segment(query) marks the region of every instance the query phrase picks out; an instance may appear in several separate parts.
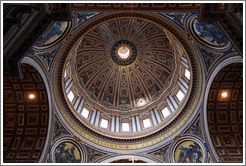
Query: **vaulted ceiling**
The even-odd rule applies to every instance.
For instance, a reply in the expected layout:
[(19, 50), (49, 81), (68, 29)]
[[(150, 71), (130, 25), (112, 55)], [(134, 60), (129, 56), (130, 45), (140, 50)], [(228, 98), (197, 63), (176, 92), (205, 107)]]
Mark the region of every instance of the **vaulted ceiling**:
[[(4, 77), (3, 80), (3, 108), (4, 112), (3, 117), (3, 161), (7, 163), (9, 162), (13, 163), (14, 162), (25, 163), (29, 162), (33, 163), (38, 162), (42, 154), (48, 131), (49, 119), (49, 113), (48, 98), (46, 89), (42, 78), (37, 70), (33, 66), (26, 64), (22, 65), (24, 79), (21, 79)], [(33, 99), (29, 98), (31, 94), (35, 95)]]
[[(218, 73), (213, 82), (210, 89), (207, 105), (208, 126), (211, 138), (216, 151), (220, 158), (221, 162), (243, 162), (243, 64), (238, 63), (236, 64), (232, 64), (225, 67)], [(228, 96), (224, 97), (220, 95), (226, 91)]]

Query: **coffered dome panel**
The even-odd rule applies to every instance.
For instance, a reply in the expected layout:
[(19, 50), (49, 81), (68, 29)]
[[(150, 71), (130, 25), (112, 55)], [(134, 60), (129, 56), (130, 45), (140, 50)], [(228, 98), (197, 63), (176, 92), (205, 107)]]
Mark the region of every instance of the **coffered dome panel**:
[[(78, 80), (84, 96), (93, 99), (95, 104), (99, 107), (103, 106), (104, 108), (118, 110), (127, 110), (141, 108), (152, 103), (157, 98), (166, 92), (172, 81), (175, 81), (178, 77), (174, 77), (174, 73), (177, 68), (175, 61), (174, 48), (166, 32), (156, 25), (150, 22), (139, 19), (126, 18), (109, 21), (95, 27), (85, 35), (79, 44), (76, 55), (76, 72), (78, 76)], [(123, 58), (119, 57), (125, 51), (122, 49), (128, 50), (128, 58)]]

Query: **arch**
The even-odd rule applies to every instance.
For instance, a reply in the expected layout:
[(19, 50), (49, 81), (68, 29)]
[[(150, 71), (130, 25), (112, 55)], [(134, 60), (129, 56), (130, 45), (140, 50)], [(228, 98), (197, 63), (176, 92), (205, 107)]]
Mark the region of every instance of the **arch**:
[(49, 122), (48, 98), (47, 93), (44, 82), (41, 76), (37, 70), (32, 65), (28, 64), (23, 64), (23, 72), (25, 77), (22, 79), (14, 77), (10, 77), (6, 76), (3, 79), (4, 86), (3, 101), (3, 108), (4, 114), (3, 125), (4, 135), (3, 140), (4, 144), (4, 153), (3, 158), (5, 163), (22, 162), (33, 162), (31, 163), (39, 162), (43, 152), (49, 131), (48, 128)]
[(135, 159), (141, 160), (147, 163), (157, 163), (153, 160), (145, 157), (144, 156), (134, 155), (130, 154), (132, 155), (125, 155), (115, 156), (102, 161), (101, 163), (108, 163), (119, 160), (123, 159), (127, 159), (127, 160), (132, 158), (133, 157)]
[(52, 110), (52, 100), (51, 96), (52, 96), (50, 89), (50, 85), (47, 76), (44, 71), (38, 63), (33, 59), (29, 57), (26, 56), (19, 62), (23, 64), (28, 64), (32, 66), (38, 71), (42, 78), (45, 85), (46, 90), (48, 99), (49, 110), (49, 114), (48, 129), (46, 140), (43, 150), (43, 151), (38, 162), (44, 162), (46, 155), (48, 152), (49, 147), (51, 140), (52, 137), (51, 136), (53, 132), (52, 132), (54, 129), (54, 112)]
[(208, 126), (207, 111), (207, 105), (208, 97), (210, 90), (212, 84), (215, 78), (219, 72), (220, 71), (225, 67), (228, 65), (235, 63), (243, 63), (243, 60), (241, 56), (233, 56), (235, 57), (231, 57), (224, 60), (215, 68), (213, 72), (208, 79), (207, 84), (205, 89), (204, 98), (203, 112), (203, 125), (206, 138), (207, 141), (210, 149), (216, 162), (221, 162), (219, 156), (216, 151), (211, 138)]

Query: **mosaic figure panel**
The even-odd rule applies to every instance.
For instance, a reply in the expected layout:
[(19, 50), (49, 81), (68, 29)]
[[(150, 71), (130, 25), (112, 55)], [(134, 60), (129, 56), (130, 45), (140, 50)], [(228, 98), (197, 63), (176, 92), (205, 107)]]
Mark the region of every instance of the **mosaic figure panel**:
[(55, 163), (80, 163), (81, 161), (81, 154), (78, 148), (75, 144), (71, 143), (72, 142), (64, 141), (66, 142), (61, 142), (61, 143), (57, 145), (54, 151), (54, 159)]
[(201, 148), (199, 144), (193, 141), (189, 140), (188, 140), (181, 143), (177, 146), (175, 150), (174, 155), (175, 162), (180, 163), (202, 163), (203, 155), (204, 155)]
[(60, 37), (61, 37), (66, 30), (69, 24), (67, 23), (69, 22), (53, 22), (48, 29), (41, 37), (36, 43), (37, 46), (43, 46), (48, 45), (52, 43)]
[(228, 38), (227, 37), (223, 31), (214, 23), (203, 22), (199, 22), (197, 18), (196, 17), (193, 21), (192, 26), (193, 30), (200, 40), (212, 46), (218, 47), (222, 47), (226, 46), (229, 42)]

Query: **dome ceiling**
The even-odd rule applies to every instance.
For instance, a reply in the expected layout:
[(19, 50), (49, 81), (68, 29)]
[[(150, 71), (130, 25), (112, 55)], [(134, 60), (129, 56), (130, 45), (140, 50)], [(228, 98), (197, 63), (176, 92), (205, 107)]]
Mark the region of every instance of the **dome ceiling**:
[(175, 60), (174, 49), (167, 33), (162, 29), (156, 25), (150, 22), (134, 18), (122, 18), (106, 22), (95, 27), (86, 34), (81, 41), (78, 47), (75, 61), (78, 80), (83, 95), (95, 102), (98, 107), (103, 106), (104, 108), (118, 110), (129, 110), (142, 107), (148, 105), (161, 96), (166, 94), (171, 85), (171, 82), (174, 81), (175, 69)]
[[(66, 122), (70, 126), (70, 130), (76, 133), (82, 139), (104, 147), (122, 150), (129, 146), (136, 150), (146, 145), (133, 146), (144, 140), (149, 140), (148, 146), (157, 146), (161, 140), (167, 140), (174, 138), (174, 133), (179, 132), (179, 128), (185, 127), (187, 121), (193, 114), (196, 105), (189, 106), (190, 101), (195, 99), (197, 87), (196, 85), (197, 75), (196, 64), (201, 61), (196, 61), (188, 41), (185, 40), (186, 36), (166, 22), (160, 20), (155, 16), (136, 13), (116, 13), (108, 14), (98, 17), (82, 26), (69, 38), (55, 66), (54, 74), (58, 79), (53, 79), (57, 86), (54, 87), (54, 93), (58, 93), (60, 98), (55, 98), (57, 99), (59, 114)], [(121, 141), (121, 145), (114, 143)]]

